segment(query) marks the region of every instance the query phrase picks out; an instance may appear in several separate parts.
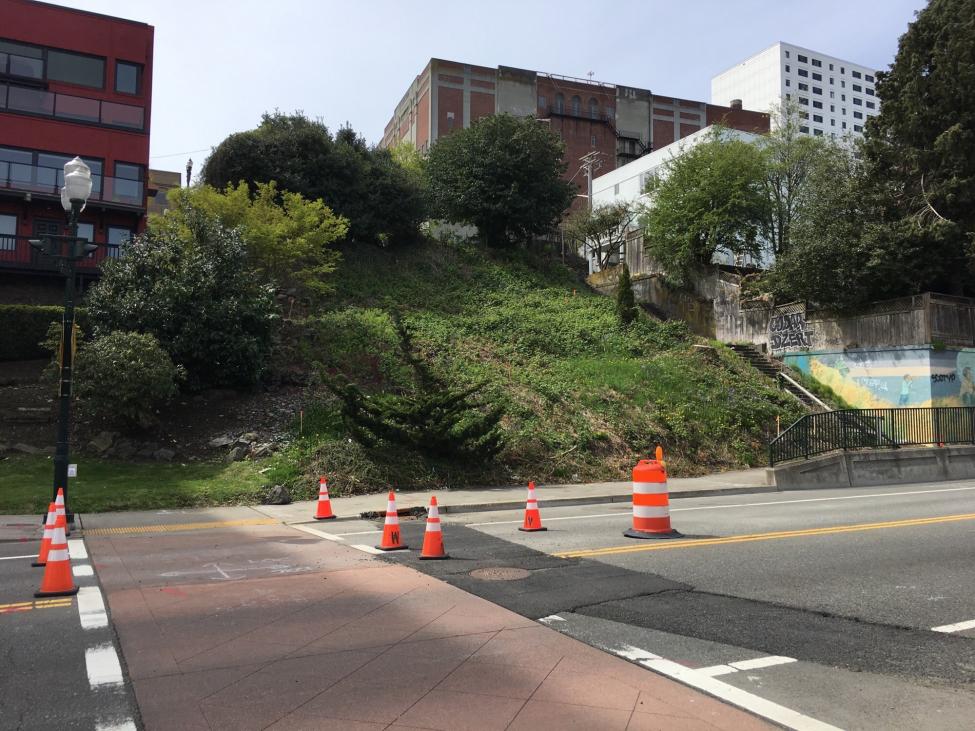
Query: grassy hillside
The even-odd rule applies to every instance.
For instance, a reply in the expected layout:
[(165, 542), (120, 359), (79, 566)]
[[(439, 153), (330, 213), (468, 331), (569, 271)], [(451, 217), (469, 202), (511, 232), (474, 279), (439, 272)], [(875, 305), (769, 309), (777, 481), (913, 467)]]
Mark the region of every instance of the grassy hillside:
[(522, 252), (496, 253), (473, 247), (430, 245), (394, 251), (360, 248), (347, 252), (337, 278), (337, 292), (321, 312), (292, 327), (281, 362), (322, 363), (340, 369), (370, 390), (397, 389), (407, 382), (408, 371), (398, 354), (388, 312), (396, 309), (415, 330), (416, 343), (441, 372), (460, 383), (486, 382), (490, 399), (505, 406), (506, 447), (493, 465), (438, 463), (391, 449), (366, 449), (346, 437), (334, 402), (325, 396), (307, 408), (302, 436), (268, 476), (306, 486), (319, 471), (328, 474), (335, 492), (358, 492), (394, 486), (464, 485), (627, 479), (635, 461), (663, 443), (672, 474), (690, 474), (762, 463), (765, 435), (779, 415), (786, 423), (800, 414), (798, 406), (720, 346), (715, 350), (697, 348), (681, 323), (659, 323), (646, 318), (626, 330), (617, 323), (612, 300), (591, 292), (561, 263)]

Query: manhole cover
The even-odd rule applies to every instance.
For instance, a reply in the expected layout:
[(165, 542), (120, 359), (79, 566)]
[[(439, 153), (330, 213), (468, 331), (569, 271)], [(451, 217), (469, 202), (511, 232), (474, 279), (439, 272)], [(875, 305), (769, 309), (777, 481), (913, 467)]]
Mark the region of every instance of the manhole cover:
[(530, 572), (524, 569), (511, 567), (493, 567), (489, 568), (476, 569), (470, 572), (470, 576), (476, 579), (488, 581), (508, 581), (524, 579), (530, 577)]

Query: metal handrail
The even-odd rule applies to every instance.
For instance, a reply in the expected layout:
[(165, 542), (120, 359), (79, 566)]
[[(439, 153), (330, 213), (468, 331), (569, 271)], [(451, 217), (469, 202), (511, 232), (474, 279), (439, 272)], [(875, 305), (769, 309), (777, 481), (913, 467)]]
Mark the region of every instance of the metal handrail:
[(830, 406), (818, 398), (794, 379), (783, 372), (779, 370), (778, 376), (787, 382), (793, 387), (825, 411), (831, 411)]

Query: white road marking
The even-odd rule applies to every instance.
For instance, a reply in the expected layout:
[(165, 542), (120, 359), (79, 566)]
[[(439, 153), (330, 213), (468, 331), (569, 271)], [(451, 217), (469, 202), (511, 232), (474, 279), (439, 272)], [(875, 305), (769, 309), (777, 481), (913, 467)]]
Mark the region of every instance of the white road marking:
[(97, 722), (95, 731), (137, 731), (137, 727), (132, 720), (128, 718), (122, 721), (114, 721), (105, 723), (101, 722)]
[(963, 631), (971, 629), (975, 629), (975, 620), (970, 620), (952, 624), (933, 627), (932, 631), (944, 633), (951, 633)]
[(123, 683), (122, 671), (116, 651), (111, 643), (107, 643), (86, 649), (86, 668), (90, 686), (94, 688), (104, 685), (119, 685)]
[(660, 656), (650, 653), (640, 648), (628, 645), (624, 645), (613, 650), (617, 655), (632, 661), (638, 661), (658, 659)]
[(767, 656), (744, 661), (730, 663), (728, 664), (738, 670), (751, 670), (796, 662), (796, 659), (782, 656)]
[(291, 524), (290, 527), (327, 540), (339, 542), (344, 542), (344, 539), (336, 535), (324, 532), (311, 527), (298, 524)]
[(765, 699), (667, 659), (659, 658), (640, 661), (640, 665), (718, 698), (738, 707), (772, 721), (795, 731), (841, 731), (835, 727)]
[(705, 675), (709, 677), (713, 677), (738, 672), (737, 669), (728, 665), (717, 665), (701, 668), (697, 668), (697, 672)]
[(549, 616), (541, 618), (538, 621), (545, 624), (556, 621), (561, 622), (565, 622), (566, 620), (560, 616), (556, 615), (549, 615)]
[(0, 557), (0, 561), (5, 560), (10, 560), (30, 558), (37, 558), (37, 554), (33, 554), (29, 555), (15, 556), (4, 557)]
[(80, 588), (77, 597), (77, 603), (81, 625), (85, 630), (103, 628), (108, 626), (108, 619), (100, 589), (96, 586), (85, 586)]
[(382, 533), (382, 529), (375, 529), (373, 530), (363, 531), (343, 533), (339, 534), (334, 534), (335, 537), (344, 536), (364, 535)]
[[(736, 508), (781, 505), (815, 502), (852, 500), (885, 497), (905, 496), (975, 490), (975, 487), (958, 487), (941, 489), (858, 495), (756, 502), (686, 507), (671, 507), (670, 512), (679, 512)], [(578, 516), (544, 517), (544, 523), (565, 520), (577, 520), (625, 516), (630, 514), (627, 509), (612, 513), (591, 514)], [(522, 520), (497, 521), (465, 524), (465, 527), (475, 527), (496, 525), (519, 524)], [(671, 497), (679, 497), (679, 493), (671, 494)]]
[(88, 577), (94, 575), (94, 571), (91, 565), (87, 564), (78, 564), (72, 566), (72, 572), (75, 577)]
[(380, 555), (384, 552), (369, 545), (358, 544), (360, 545), (352, 545), (351, 547), (358, 550), (371, 554)]
[(83, 539), (68, 539), (67, 541), (70, 559), (75, 560), (86, 560), (89, 558)]

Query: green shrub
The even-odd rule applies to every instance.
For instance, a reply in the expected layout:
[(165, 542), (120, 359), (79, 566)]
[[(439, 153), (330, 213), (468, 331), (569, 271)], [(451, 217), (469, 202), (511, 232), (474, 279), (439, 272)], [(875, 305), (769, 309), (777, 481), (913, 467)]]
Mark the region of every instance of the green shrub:
[(177, 393), (179, 381), (182, 377), (182, 368), (175, 365), (152, 335), (129, 332), (115, 332), (95, 339), (79, 348), (75, 363), (75, 393), (82, 413), (92, 419), (124, 427), (148, 428), (158, 422), (156, 411)]
[[(63, 308), (55, 306), (15, 305), (0, 305), (0, 361), (26, 360), (43, 358), (49, 354), (42, 343), (47, 336), (48, 329), (52, 323), (61, 324), (63, 316)], [(85, 329), (87, 322), (87, 314), (84, 309), (75, 308), (75, 318), (80, 328)]]

